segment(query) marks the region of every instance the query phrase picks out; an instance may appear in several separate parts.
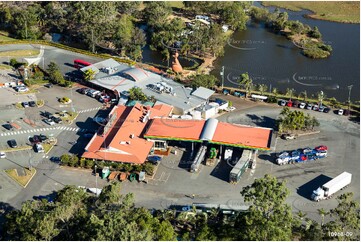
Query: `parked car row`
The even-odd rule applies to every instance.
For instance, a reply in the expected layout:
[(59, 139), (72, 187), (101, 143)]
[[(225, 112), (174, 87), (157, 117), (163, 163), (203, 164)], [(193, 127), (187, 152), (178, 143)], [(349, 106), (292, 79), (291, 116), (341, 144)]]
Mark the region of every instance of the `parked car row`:
[(325, 106), (319, 106), (318, 104), (314, 104), (310, 103), (300, 102), (297, 100), (294, 101), (290, 100), (288, 101), (284, 100), (280, 100), (279, 103), (280, 106), (297, 107), (301, 109), (304, 109), (316, 111), (327, 113), (331, 110), (329, 107)]
[(31, 101), (27, 102), (22, 102), (22, 106), (25, 108), (30, 107), (36, 107), (37, 106), (35, 101)]
[(103, 92), (89, 88), (79, 88), (81, 89), (77, 89), (76, 91), (82, 94), (84, 94), (88, 96), (92, 97), (96, 99), (102, 103), (107, 103), (113, 101), (110, 96), (106, 94)]
[(29, 137), (29, 141), (33, 144), (36, 144), (41, 143), (49, 139), (48, 138), (46, 135), (42, 134), (39, 135), (34, 135), (33, 137)]
[(16, 87), (15, 85), (14, 90), (20, 93), (24, 92), (28, 92), (30, 90), (23, 84), (17, 86)]
[(52, 113), (45, 111), (42, 113), (43, 118), (44, 117), (46, 118), (42, 120), (44, 121), (43, 122), (47, 123), (48, 125), (52, 125), (51, 126), (56, 124), (56, 123), (60, 124), (62, 123), (62, 119), (58, 117), (55, 117)]
[(293, 163), (298, 163), (302, 162), (315, 160), (327, 157), (328, 151), (328, 147), (324, 145), (319, 145), (321, 146), (318, 146), (313, 149), (309, 147), (301, 149), (289, 151), (285, 151), (281, 152), (277, 155), (276, 162), (279, 165), (283, 165)]

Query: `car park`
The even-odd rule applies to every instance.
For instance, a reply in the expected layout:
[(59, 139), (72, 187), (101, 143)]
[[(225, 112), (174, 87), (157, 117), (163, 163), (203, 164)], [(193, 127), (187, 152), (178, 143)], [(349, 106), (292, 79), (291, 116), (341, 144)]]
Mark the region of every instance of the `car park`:
[(89, 131), (83, 134), (84, 139), (85, 138), (92, 138), (94, 136), (95, 132), (91, 132)]
[(6, 153), (4, 152), (0, 152), (0, 158), (6, 158)]
[(32, 144), (36, 144), (41, 142), (40, 137), (38, 135), (34, 135), (34, 136), (29, 138), (29, 140)]
[(280, 100), (279, 103), (280, 106), (286, 106), (286, 101), (284, 100)]
[(44, 85), (44, 87), (51, 88), (53, 87), (53, 84), (52, 83), (48, 83)]
[(22, 106), (25, 108), (29, 107), (29, 103), (27, 102), (22, 102)]
[(318, 111), (319, 107), (316, 103), (312, 108), (313, 111)]
[(44, 119), (43, 121), (48, 124), (52, 126), (53, 125), (55, 125), (55, 122), (51, 119)]
[(308, 103), (306, 107), (308, 111), (309, 110), (312, 110), (313, 105), (309, 103)]
[(8, 145), (12, 148), (16, 148), (17, 147), (17, 143), (16, 140), (13, 139), (8, 141)]
[(1, 125), (6, 129), (10, 131), (13, 131), (14, 129), (14, 128), (11, 124), (8, 123)]
[(306, 103), (301, 102), (299, 105), (299, 108), (304, 109), (306, 107)]
[(53, 121), (59, 124), (63, 123), (62, 122), (62, 119), (58, 117), (54, 117), (53, 115), (52, 119)]
[(82, 94), (84, 94), (84, 93), (87, 88), (80, 88), (75, 91)]
[(42, 116), (43, 116), (49, 119), (53, 117), (53, 114), (49, 112), (45, 111), (43, 113), (42, 111)]
[(98, 116), (94, 117), (93, 120), (94, 122), (104, 124), (106, 121), (106, 119)]
[(150, 156), (147, 158), (148, 162), (149, 162), (155, 165), (156, 165), (163, 159), (159, 156)]
[(286, 105), (289, 107), (292, 107), (293, 103), (292, 104), (292, 100), (289, 100)]
[(320, 112), (324, 112), (325, 107), (324, 106), (320, 106), (318, 110)]
[(26, 87), (24, 86), (18, 86), (20, 87), (16, 87), (15, 90), (17, 90), (17, 92), (21, 93), (22, 92), (26, 92), (30, 90)]
[(50, 161), (57, 163), (60, 163), (61, 161), (60, 157), (58, 157), (52, 156), (51, 158), (50, 156)]
[(38, 136), (41, 142), (43, 142), (47, 140), (48, 138), (46, 135), (42, 134), (41, 134)]
[(292, 106), (295, 107), (299, 107), (300, 102), (297, 100), (296, 100), (292, 102)]
[(30, 101), (29, 104), (30, 107), (36, 107), (36, 102), (34, 101)]
[(44, 153), (44, 149), (42, 145), (40, 144), (36, 144), (35, 147), (35, 151), (38, 153)]
[(284, 134), (280, 137), (285, 140), (289, 140), (296, 139), (296, 135), (292, 134)]
[(324, 150), (322, 151), (328, 150), (328, 147), (324, 145), (320, 145), (320, 146), (315, 147), (315, 150)]

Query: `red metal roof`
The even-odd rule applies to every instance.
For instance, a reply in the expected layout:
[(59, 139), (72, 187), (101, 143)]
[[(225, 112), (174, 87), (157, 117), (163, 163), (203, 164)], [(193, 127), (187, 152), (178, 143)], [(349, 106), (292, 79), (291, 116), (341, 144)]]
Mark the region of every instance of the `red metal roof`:
[(204, 125), (205, 120), (184, 120), (178, 119), (158, 118), (154, 118), (151, 122), (149, 129), (145, 133), (144, 137), (151, 138), (164, 138), (180, 140), (189, 140), (198, 141)]
[(223, 122), (219, 122), (216, 129), (211, 142), (214, 143), (219, 143), (239, 146), (243, 147), (254, 148), (268, 149), (269, 141), (271, 137), (272, 129), (256, 127), (241, 125), (232, 124)]
[[(144, 162), (154, 143), (142, 138), (142, 134), (149, 120), (142, 121), (147, 112), (145, 107), (140, 104), (136, 104), (134, 107), (116, 106), (112, 111), (113, 115), (116, 115), (115, 122), (109, 127), (109, 131), (102, 136), (95, 135), (86, 147), (86, 152), (81, 156), (86, 158), (110, 160), (115, 161), (136, 163), (140, 164)], [(150, 108), (149, 118), (156, 116), (169, 116), (173, 108), (166, 105), (157, 105), (156, 109)]]

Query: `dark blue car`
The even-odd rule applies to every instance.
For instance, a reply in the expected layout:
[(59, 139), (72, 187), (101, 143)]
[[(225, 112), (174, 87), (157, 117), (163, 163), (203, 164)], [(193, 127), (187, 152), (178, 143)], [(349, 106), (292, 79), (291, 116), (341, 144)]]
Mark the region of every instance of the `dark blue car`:
[(151, 163), (156, 165), (157, 164), (161, 161), (162, 158), (159, 156), (149, 156), (148, 159), (149, 163), (150, 161)]

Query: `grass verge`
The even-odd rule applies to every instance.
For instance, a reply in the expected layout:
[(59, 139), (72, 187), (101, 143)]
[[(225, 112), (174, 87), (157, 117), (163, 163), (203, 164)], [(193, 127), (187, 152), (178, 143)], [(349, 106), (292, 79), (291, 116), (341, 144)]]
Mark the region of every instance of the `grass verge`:
[(262, 6), (272, 6), (284, 8), (293, 11), (300, 11), (306, 9), (312, 11), (314, 14), (307, 15), (311, 18), (330, 21), (348, 23), (360, 23), (360, 2), (356, 1), (351, 2), (351, 1), (346, 2), (335, 1), (333, 2), (315, 1), (262, 1)]
[(36, 171), (33, 167), (31, 170), (27, 169), (24, 169), (26, 174), (25, 176), (18, 176), (16, 169), (5, 170), (5, 171), (9, 177), (10, 177), (18, 183), (25, 188), (27, 185), (31, 180), (36, 173)]
[(35, 56), (37, 55), (41, 52), (38, 50), (31, 49), (29, 50), (18, 50), (4, 51), (0, 52), (0, 57), (18, 57)]
[(32, 146), (26, 145), (25, 146), (21, 146), (16, 148), (8, 148), (4, 150), (0, 150), (3, 152), (12, 152), (17, 151), (28, 150), (32, 149)]
[(0, 64), (0, 70), (10, 70), (13, 68), (11, 66), (3, 64)]
[(0, 32), (0, 41), (4, 41), (4, 42), (9, 41), (13, 41), (16, 39), (11, 38), (7, 36), (6, 37), (7, 33)]

